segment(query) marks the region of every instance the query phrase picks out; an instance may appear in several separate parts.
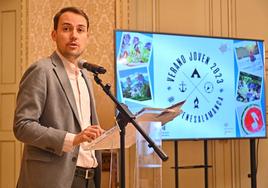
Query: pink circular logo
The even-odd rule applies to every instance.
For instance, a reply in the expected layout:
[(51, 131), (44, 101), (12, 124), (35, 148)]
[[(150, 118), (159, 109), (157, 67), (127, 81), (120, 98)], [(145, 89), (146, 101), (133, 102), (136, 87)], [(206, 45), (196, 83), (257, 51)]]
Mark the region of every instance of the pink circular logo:
[(248, 134), (255, 133), (261, 130), (264, 125), (262, 115), (262, 113), (260, 109), (257, 105), (249, 105), (244, 111), (242, 115), (242, 123), (244, 131)]

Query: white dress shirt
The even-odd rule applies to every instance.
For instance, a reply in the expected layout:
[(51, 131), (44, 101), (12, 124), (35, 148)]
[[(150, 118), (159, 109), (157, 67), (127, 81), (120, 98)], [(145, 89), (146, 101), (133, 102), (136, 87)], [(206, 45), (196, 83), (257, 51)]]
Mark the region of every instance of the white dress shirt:
[[(83, 130), (87, 127), (91, 125), (91, 119), (90, 100), (88, 88), (79, 68), (77, 66), (70, 62), (65, 58), (58, 52), (57, 53), (63, 62), (65, 68), (72, 87), (79, 116), (81, 125), (81, 130)], [(96, 159), (94, 150), (86, 150), (85, 151), (83, 147), (80, 147), (80, 148), (77, 161), (77, 166), (88, 168), (93, 168), (97, 166), (98, 164)], [(75, 135), (76, 134), (68, 133), (66, 135), (64, 144), (63, 149), (64, 152), (69, 152), (73, 150), (73, 142)]]

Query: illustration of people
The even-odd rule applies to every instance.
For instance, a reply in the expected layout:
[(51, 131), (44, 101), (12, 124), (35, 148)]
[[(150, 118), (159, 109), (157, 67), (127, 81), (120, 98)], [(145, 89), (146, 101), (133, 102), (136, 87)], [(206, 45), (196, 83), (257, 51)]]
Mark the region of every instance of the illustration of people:
[(120, 63), (129, 66), (135, 66), (140, 65), (144, 63), (148, 63), (152, 47), (152, 43), (149, 41), (148, 40), (150, 39), (151, 41), (151, 38), (147, 39), (145, 36), (133, 36), (128, 33), (125, 33), (122, 38), (118, 60)]
[(130, 50), (130, 44), (131, 46), (130, 41), (131, 39), (130, 34), (126, 34), (123, 36), (122, 45), (121, 43), (121, 48), (120, 52), (119, 59), (123, 61), (123, 63), (127, 63), (125, 62), (128, 56), (129, 56)]

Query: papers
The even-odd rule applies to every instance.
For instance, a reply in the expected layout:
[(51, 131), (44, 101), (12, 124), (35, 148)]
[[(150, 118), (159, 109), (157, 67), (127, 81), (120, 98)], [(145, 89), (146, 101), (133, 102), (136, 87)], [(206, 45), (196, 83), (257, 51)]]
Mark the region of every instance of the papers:
[[(182, 112), (181, 107), (184, 103), (186, 101), (182, 101), (182, 102), (177, 103), (167, 108), (155, 108), (147, 107), (149, 108), (144, 108), (136, 114), (136, 121), (139, 125), (139, 122), (146, 121), (159, 122), (163, 125), (172, 120), (176, 117)], [(120, 129), (118, 124), (110, 129), (104, 132), (101, 136), (90, 142), (86, 142), (80, 145), (86, 150), (93, 150), (114, 149), (119, 149), (120, 147)], [(130, 123), (128, 123), (125, 130), (125, 147), (128, 148), (132, 146), (132, 145), (136, 143), (136, 128)]]
[[(94, 150), (113, 149), (119, 149), (120, 147), (120, 129), (118, 125), (117, 125), (106, 131), (99, 137), (92, 141), (87, 143), (83, 143), (81, 146), (86, 150)], [(134, 126), (130, 123), (126, 125), (125, 144), (125, 148), (128, 148), (135, 144), (136, 140), (136, 130)]]
[(139, 121), (154, 121), (161, 122), (163, 126), (164, 125), (168, 122), (172, 120), (180, 114), (182, 113), (181, 107), (184, 103), (186, 101), (182, 101), (182, 102), (177, 103), (167, 108), (144, 108), (136, 114), (136, 120)]

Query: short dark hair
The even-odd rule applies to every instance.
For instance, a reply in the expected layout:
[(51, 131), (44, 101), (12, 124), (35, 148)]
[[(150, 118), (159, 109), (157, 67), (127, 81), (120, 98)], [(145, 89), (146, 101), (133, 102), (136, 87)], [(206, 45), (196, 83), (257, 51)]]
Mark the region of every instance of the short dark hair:
[(59, 12), (58, 11), (55, 15), (53, 19), (54, 25), (54, 30), (57, 30), (58, 26), (58, 21), (59, 23), (60, 16), (66, 12), (71, 12), (82, 16), (86, 19), (87, 25), (87, 31), (89, 27), (89, 19), (87, 15), (82, 9), (75, 7), (64, 7), (66, 8), (62, 8)]

